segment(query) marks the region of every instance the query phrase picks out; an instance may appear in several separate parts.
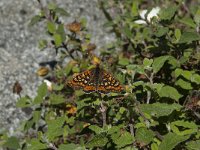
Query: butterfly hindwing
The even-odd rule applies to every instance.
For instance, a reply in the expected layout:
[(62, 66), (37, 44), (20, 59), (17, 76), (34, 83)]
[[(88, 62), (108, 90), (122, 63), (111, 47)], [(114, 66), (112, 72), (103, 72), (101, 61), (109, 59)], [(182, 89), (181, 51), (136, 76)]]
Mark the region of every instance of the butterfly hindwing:
[(108, 73), (104, 70), (103, 70), (101, 74), (101, 76), (99, 80), (97, 91), (101, 93), (117, 92), (121, 92), (123, 89), (123, 88), (120, 84), (118, 80), (115, 79), (112, 75)]
[[(78, 74), (74, 76), (72, 80), (67, 83), (72, 87), (76, 89), (84, 88), (88, 86), (91, 80), (91, 77), (94, 76), (94, 72), (91, 68), (91, 70), (88, 70)], [(84, 89), (87, 90), (87, 89), (88, 88)]]

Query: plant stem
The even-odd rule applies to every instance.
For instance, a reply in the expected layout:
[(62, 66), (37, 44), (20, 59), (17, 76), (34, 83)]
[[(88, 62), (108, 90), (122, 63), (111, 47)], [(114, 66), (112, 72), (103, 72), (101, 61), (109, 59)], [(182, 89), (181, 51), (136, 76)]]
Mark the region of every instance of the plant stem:
[(106, 113), (107, 107), (102, 103), (104, 103), (103, 99), (101, 102), (101, 106), (100, 110), (102, 114), (103, 127), (107, 126), (106, 125)]

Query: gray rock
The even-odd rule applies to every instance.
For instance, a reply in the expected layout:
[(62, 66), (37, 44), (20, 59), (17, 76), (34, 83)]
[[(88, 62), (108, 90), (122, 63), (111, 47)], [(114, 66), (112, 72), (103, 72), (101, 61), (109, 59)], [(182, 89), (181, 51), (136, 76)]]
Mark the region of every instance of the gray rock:
[[(27, 118), (29, 114), (28, 114), (20, 109), (16, 108), (16, 103), (18, 96), (12, 93), (12, 88), (15, 81), (19, 81), (23, 88), (21, 95), (23, 96), (27, 94), (32, 97), (36, 96), (36, 91), (38, 86), (43, 80), (36, 75), (36, 71), (39, 67), (39, 63), (45, 61), (49, 61), (55, 59), (55, 52), (51, 49), (43, 51), (39, 51), (37, 45), (38, 40), (45, 36), (43, 25), (44, 24), (40, 23), (30, 28), (28, 27), (28, 23), (31, 17), (39, 12), (39, 8), (38, 4), (36, 0), (32, 1), (22, 0), (1, 0), (0, 3), (0, 72), (0, 132), (4, 129), (8, 129), (11, 135), (15, 134), (15, 130), (19, 125), (21, 121)], [(72, 16), (63, 18), (66, 23), (70, 23), (76, 19), (85, 18), (88, 22), (87, 26), (92, 36), (92, 42), (97, 45), (97, 49), (103, 46), (113, 40), (115, 36), (107, 34), (105, 29), (101, 26), (105, 23), (105, 19), (102, 13), (98, 7), (97, 0), (61, 0), (57, 2), (61, 7), (66, 9)]]

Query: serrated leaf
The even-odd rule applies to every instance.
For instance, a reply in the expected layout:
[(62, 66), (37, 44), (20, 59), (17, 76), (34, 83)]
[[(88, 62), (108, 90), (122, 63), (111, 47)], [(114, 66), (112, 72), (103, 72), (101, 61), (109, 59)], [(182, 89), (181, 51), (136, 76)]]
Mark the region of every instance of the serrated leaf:
[(191, 141), (186, 143), (186, 146), (188, 150), (199, 150), (200, 148), (200, 140), (195, 140), (197, 141)]
[(40, 40), (39, 43), (39, 49), (43, 49), (47, 47), (47, 40)]
[(180, 37), (181, 37), (181, 33), (180, 29), (175, 29), (175, 33), (174, 34), (177, 41), (179, 41)]
[(35, 16), (31, 19), (31, 20), (29, 24), (29, 26), (32, 26), (37, 23), (41, 20), (41, 16), (37, 15)]
[(134, 139), (134, 137), (128, 132), (126, 131), (120, 135), (117, 139), (113, 141), (117, 146), (118, 149), (124, 147), (133, 143)]
[(61, 14), (59, 15), (68, 16), (70, 15), (67, 11), (62, 8), (57, 7), (57, 9), (56, 7), (54, 11), (56, 11), (54, 12)]
[(35, 98), (33, 103), (36, 104), (38, 104), (42, 103), (43, 99), (46, 95), (48, 90), (47, 91), (47, 87), (46, 83), (42, 83), (38, 88), (37, 92), (37, 96)]
[(33, 121), (36, 123), (40, 120), (41, 116), (41, 111), (35, 110), (33, 113)]
[(167, 34), (169, 30), (168, 27), (158, 27), (156, 33), (155, 31), (155, 36), (160, 37), (161, 37)]
[(194, 17), (194, 20), (196, 23), (198, 27), (200, 23), (200, 9), (198, 9)]
[(172, 122), (170, 126), (171, 126), (172, 131), (178, 135), (190, 135), (196, 132), (197, 132), (198, 128), (198, 127), (194, 122), (190, 122), (181, 120), (176, 121)]
[(104, 131), (105, 130), (96, 125), (91, 125), (90, 124), (89, 129), (93, 131), (97, 134), (98, 134)]
[(160, 19), (163, 20), (171, 20), (173, 16), (174, 16), (176, 11), (177, 11), (177, 6), (169, 6), (169, 7), (162, 9), (161, 10), (159, 14)]
[(153, 64), (152, 65), (154, 73), (156, 73), (162, 68), (164, 64), (170, 57), (171, 56), (162, 56), (155, 58)]
[(165, 135), (163, 140), (159, 146), (159, 150), (172, 150), (175, 146), (184, 141), (188, 139), (190, 136), (183, 136), (177, 135), (174, 133), (167, 133), (169, 134)]
[(49, 3), (48, 5), (48, 9), (53, 10), (55, 10), (57, 7), (58, 6), (54, 3)]
[(61, 91), (64, 87), (64, 85), (62, 84), (58, 85), (53, 83), (52, 86), (53, 90), (57, 91)]
[(58, 47), (62, 44), (62, 36), (60, 34), (56, 33), (53, 35), (53, 37), (55, 42), (55, 46)]
[[(147, 67), (151, 67), (152, 63), (153, 63), (153, 59), (144, 58), (143, 63), (144, 66)], [(127, 65), (127, 67), (128, 67), (128, 66)]]
[(140, 128), (136, 130), (136, 138), (137, 142), (142, 143), (146, 145), (150, 143), (153, 139), (155, 135), (153, 131), (149, 130), (146, 128)]
[(17, 101), (16, 106), (21, 108), (30, 107), (31, 105), (31, 99), (27, 96), (21, 98)]
[(195, 28), (196, 28), (196, 24), (195, 24), (193, 19), (190, 17), (184, 17), (186, 18), (182, 18), (178, 21), (180, 21), (180, 23), (182, 23), (190, 27)]
[(175, 85), (177, 85), (181, 87), (183, 89), (189, 90), (193, 89), (193, 88), (190, 82), (184, 81), (183, 79), (179, 79), (179, 80), (175, 82)]
[(10, 149), (19, 149), (20, 147), (20, 146), (18, 138), (17, 138), (13, 136), (12, 136), (10, 137), (9, 137), (5, 143), (4, 145), (3, 143), (3, 147)]
[(176, 78), (180, 76), (180, 75), (184, 77), (185, 79), (190, 80), (191, 80), (191, 79), (193, 72), (192, 71), (184, 70), (177, 68), (175, 71), (175, 76)]
[(42, 150), (47, 148), (47, 145), (43, 143), (40, 142), (39, 139), (32, 138), (34, 139), (31, 139), (30, 143), (29, 143), (27, 148), (30, 150)]
[(195, 32), (183, 32), (180, 38), (179, 43), (191, 43), (191, 42), (200, 40), (200, 35)]
[(133, 35), (133, 34), (128, 26), (124, 26), (126, 27), (122, 28), (122, 34), (123, 32), (126, 37), (127, 35), (127, 38), (131, 39)]
[(106, 145), (108, 141), (108, 138), (107, 138), (105, 133), (100, 133), (102, 134), (95, 135), (86, 145), (86, 147), (92, 148), (93, 147), (102, 147)]
[(65, 117), (59, 117), (54, 120), (50, 120), (47, 122), (48, 128), (48, 129), (46, 133), (47, 136), (50, 141), (51, 141), (55, 138), (62, 135), (63, 133), (63, 129), (62, 127), (65, 121)]
[(59, 146), (58, 150), (85, 150), (85, 147), (83, 147), (77, 144), (71, 143), (69, 144), (63, 144), (59, 145)]
[(181, 105), (177, 104), (173, 103), (175, 104), (158, 103), (153, 103), (155, 104), (142, 104), (141, 103), (140, 108), (143, 113), (146, 113), (152, 116), (159, 117), (163, 116), (167, 116), (173, 112), (175, 110), (179, 111), (182, 107)]
[(191, 81), (197, 83), (195, 84), (200, 84), (200, 75), (196, 74), (194, 74), (191, 79)]
[(51, 34), (55, 33), (56, 29), (56, 27), (55, 23), (49, 21), (48, 20), (47, 25), (48, 32), (53, 33)]
[(52, 105), (56, 105), (62, 103), (66, 102), (65, 101), (64, 97), (62, 96), (64, 95), (52, 94), (51, 94), (49, 98), (50, 102)]
[(129, 59), (127, 58), (120, 58), (118, 64), (124, 66), (128, 65), (129, 63)]
[(180, 94), (179, 93), (174, 87), (168, 86), (164, 86), (159, 90), (157, 90), (158, 95), (161, 97), (167, 97), (173, 99), (177, 101), (183, 96)]

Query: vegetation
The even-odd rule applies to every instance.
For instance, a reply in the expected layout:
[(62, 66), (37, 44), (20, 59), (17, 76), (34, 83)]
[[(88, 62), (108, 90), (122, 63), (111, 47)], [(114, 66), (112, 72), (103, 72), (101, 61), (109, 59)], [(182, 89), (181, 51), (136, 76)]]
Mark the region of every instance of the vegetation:
[[(60, 57), (60, 62), (56, 64), (49, 73), (44, 67), (38, 71), (38, 75), (46, 75), (53, 85), (48, 87), (45, 83), (39, 86), (37, 96), (33, 99), (28, 96), (23, 97), (19, 99), (17, 106), (22, 108), (31, 107), (33, 110), (31, 118), (23, 123), (23, 129), (24, 137), (19, 140), (15, 136), (7, 137), (5, 133), (0, 136), (2, 147), (13, 149), (27, 149), (31, 150), (46, 149), (57, 149), (61, 150), (68, 149), (143, 149), (162, 150), (181, 149), (200, 150), (200, 113), (200, 74), (200, 50), (199, 46), (200, 38), (199, 32), (200, 22), (200, 1), (192, 1), (181, 0), (173, 1), (158, 0), (150, 1), (140, 1), (100, 0), (99, 5), (108, 20), (104, 25), (112, 31), (116, 36), (116, 42), (111, 43), (100, 50), (96, 50), (99, 54), (98, 59), (95, 55), (95, 44), (90, 42), (90, 35), (87, 33), (85, 20), (76, 20), (75, 22), (66, 24), (61, 21), (60, 17), (69, 14), (62, 8), (60, 8), (54, 4), (49, 4), (47, 9), (42, 7), (39, 15), (33, 17), (30, 24), (32, 25), (38, 22), (46, 24), (45, 32), (49, 34), (50, 40), (44, 39), (39, 42), (40, 49), (44, 49), (50, 47), (55, 50)], [(93, 61), (98, 61), (101, 60), (100, 64), (103, 69), (108, 70), (117, 78), (124, 87), (124, 91), (120, 93), (99, 94), (97, 93), (86, 94), (81, 90), (74, 90), (66, 84), (71, 78), (74, 73), (78, 73), (91, 68), (94, 66)]]

